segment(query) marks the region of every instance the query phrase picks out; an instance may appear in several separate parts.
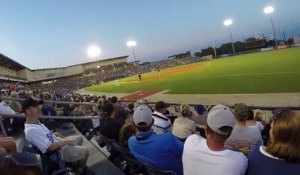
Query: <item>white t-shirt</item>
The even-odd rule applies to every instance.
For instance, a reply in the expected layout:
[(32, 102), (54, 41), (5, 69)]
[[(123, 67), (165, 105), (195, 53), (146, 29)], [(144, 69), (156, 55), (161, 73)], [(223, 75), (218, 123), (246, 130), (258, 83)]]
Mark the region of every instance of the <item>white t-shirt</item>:
[(42, 124), (40, 123), (36, 123), (38, 124), (25, 124), (25, 136), (28, 141), (39, 149), (42, 153), (46, 153), (47, 152), (47, 148), (53, 143), (59, 142), (61, 140), (59, 139), (53, 135), (53, 133), (46, 127)]
[(241, 153), (229, 150), (217, 151), (213, 151), (208, 148), (206, 140), (202, 137), (198, 135), (194, 134), (189, 136), (185, 142), (184, 147), (183, 157), (182, 159), (183, 163), (184, 175), (240, 175), (244, 175), (246, 171), (248, 165), (248, 161), (246, 157)]

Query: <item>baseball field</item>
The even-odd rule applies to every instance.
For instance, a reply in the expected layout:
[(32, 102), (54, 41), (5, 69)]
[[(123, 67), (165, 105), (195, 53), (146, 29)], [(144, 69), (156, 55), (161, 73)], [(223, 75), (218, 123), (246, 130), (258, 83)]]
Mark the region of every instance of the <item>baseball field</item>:
[(142, 82), (140, 82), (137, 75), (118, 80), (120, 86), (117, 86), (116, 80), (106, 83), (85, 88), (86, 91), (93, 92), (130, 93), (143, 90), (157, 90), (161, 91), (166, 90), (171, 94), (217, 94), (260, 93), (279, 93), (300, 92), (300, 48), (289, 48), (291, 49), (286, 49), (256, 53), (242, 55), (211, 60), (210, 62), (201, 62), (162, 70), (159, 72), (156, 71), (148, 73), (142, 74)]

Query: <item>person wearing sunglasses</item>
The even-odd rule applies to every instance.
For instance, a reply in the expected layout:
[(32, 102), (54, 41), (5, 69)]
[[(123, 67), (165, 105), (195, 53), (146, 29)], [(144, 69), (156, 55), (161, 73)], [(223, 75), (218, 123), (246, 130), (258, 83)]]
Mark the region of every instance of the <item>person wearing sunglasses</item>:
[(300, 111), (283, 110), (274, 115), (271, 126), (270, 135), (270, 139), (266, 147), (261, 146), (253, 150), (248, 156), (249, 164), (247, 172), (247, 175), (271, 174), (274, 175), (300, 175)]

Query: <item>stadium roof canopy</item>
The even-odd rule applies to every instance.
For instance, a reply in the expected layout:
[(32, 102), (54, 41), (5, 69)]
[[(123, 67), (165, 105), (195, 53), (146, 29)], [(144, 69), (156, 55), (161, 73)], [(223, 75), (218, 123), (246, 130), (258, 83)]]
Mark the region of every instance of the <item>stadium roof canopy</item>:
[(28, 68), (15, 61), (4, 55), (0, 53), (0, 65), (8, 68), (11, 69), (18, 71), (26, 68), (28, 69)]
[(128, 58), (130, 56), (128, 55), (124, 55), (126, 56), (122, 56), (111, 58), (105, 59), (93, 61), (83, 63), (71, 65), (69, 66), (60, 67), (50, 68), (34, 69), (33, 71), (43, 70), (52, 69), (62, 69), (74, 66), (83, 65), (85, 65), (95, 63), (107, 61), (116, 60), (124, 58)]
[(173, 55), (167, 57), (170, 58), (175, 58), (176, 59), (186, 57), (191, 57), (191, 55), (190, 51), (186, 51), (188, 52)]

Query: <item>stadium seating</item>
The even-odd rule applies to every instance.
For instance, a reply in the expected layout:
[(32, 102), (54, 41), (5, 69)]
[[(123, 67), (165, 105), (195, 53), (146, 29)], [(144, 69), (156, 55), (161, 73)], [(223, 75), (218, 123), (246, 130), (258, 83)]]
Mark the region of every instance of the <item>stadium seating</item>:
[(40, 156), (41, 160), (42, 168), (45, 175), (66, 175), (70, 172), (72, 172), (72, 170), (66, 166), (65, 162), (63, 161), (62, 156), (59, 151), (59, 150), (54, 151), (50, 151), (46, 153), (43, 153), (39, 151), (39, 149), (34, 146), (30, 145), (32, 146), (23, 147), (23, 152), (26, 153), (32, 153), (37, 154)]
[[(125, 173), (128, 174), (134, 174), (165, 175), (174, 174), (174, 172), (166, 171), (162, 171), (148, 165), (138, 160), (126, 149), (122, 147), (116, 142), (113, 140), (109, 139), (102, 135), (98, 133), (99, 127), (93, 128), (93, 125), (89, 125), (90, 128), (85, 129), (89, 131), (85, 137), (91, 142), (94, 140), (95, 136), (99, 136), (101, 141), (97, 143), (102, 147), (106, 146), (109, 151), (113, 151), (118, 153), (121, 158), (122, 158), (124, 167), (120, 169)], [(24, 150), (25, 153), (34, 153), (40, 155), (43, 169), (47, 174), (56, 174), (67, 173), (73, 170), (67, 167), (74, 167), (74, 165), (69, 164), (63, 161), (62, 160), (61, 156), (58, 151), (54, 152), (50, 152), (46, 154), (43, 154), (33, 147), (25, 147)], [(97, 101), (94, 99), (103, 98), (101, 97), (91, 96), (71, 95), (74, 100), (82, 98), (84, 102)], [(66, 110), (66, 106), (72, 111), (72, 105), (64, 105), (58, 106), (60, 111)], [(173, 122), (177, 115), (172, 110), (170, 117)], [(53, 128), (57, 127), (61, 127), (60, 123), (56, 125), (54, 121)], [(274, 108), (262, 108), (268, 110), (274, 110)], [(203, 129), (201, 129), (201, 135), (204, 135)], [(72, 117), (72, 113), (68, 113), (69, 116)], [(74, 119), (67, 119), (68, 122)], [(61, 99), (67, 101), (65, 97)], [(98, 107), (96, 103), (93, 104)], [(6, 126), (10, 128), (10, 125)], [(81, 103), (82, 105), (85, 103)], [(78, 121), (82, 123), (84, 122)], [(89, 115), (89, 113), (86, 114)], [(5, 120), (8, 121), (8, 119)], [(82, 134), (85, 135), (85, 133)]]

